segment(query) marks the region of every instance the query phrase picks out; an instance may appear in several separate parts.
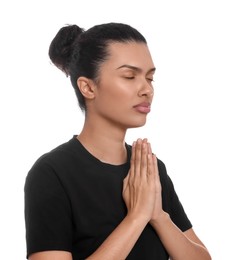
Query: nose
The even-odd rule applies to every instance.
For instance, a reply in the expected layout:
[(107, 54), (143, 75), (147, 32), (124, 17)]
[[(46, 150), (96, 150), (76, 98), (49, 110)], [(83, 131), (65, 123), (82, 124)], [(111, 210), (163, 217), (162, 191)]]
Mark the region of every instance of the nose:
[(150, 97), (154, 95), (154, 90), (152, 82), (149, 82), (147, 81), (143, 83), (138, 93), (138, 95), (139, 97), (146, 96)]

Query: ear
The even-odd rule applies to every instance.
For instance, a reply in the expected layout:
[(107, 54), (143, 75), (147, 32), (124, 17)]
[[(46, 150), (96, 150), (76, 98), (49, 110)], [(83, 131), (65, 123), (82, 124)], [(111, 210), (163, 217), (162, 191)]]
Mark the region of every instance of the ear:
[(77, 83), (79, 89), (83, 96), (87, 99), (93, 99), (95, 96), (95, 91), (94, 93), (95, 87), (95, 86), (92, 80), (89, 79), (85, 77), (82, 76), (78, 78)]

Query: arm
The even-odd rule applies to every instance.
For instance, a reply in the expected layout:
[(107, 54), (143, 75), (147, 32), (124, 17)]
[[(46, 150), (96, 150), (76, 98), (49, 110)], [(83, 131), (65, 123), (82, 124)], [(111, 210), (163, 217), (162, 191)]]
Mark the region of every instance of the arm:
[(124, 219), (102, 244), (91, 256), (86, 259), (91, 260), (109, 259), (111, 260), (120, 259), (126, 259), (127, 255), (129, 254), (144, 228), (148, 222), (149, 221), (142, 217), (138, 217), (131, 215), (127, 215)]
[(156, 231), (161, 241), (169, 254), (171, 259), (180, 260), (209, 260), (212, 258), (206, 248), (200, 240), (196, 235), (192, 229), (187, 230), (186, 232), (182, 232), (173, 222), (170, 217), (169, 214), (162, 210), (161, 187), (157, 164), (157, 160), (155, 157), (155, 163), (156, 167), (155, 168), (156, 176), (155, 180), (157, 184), (156, 202), (150, 223)]
[(203, 244), (196, 235), (192, 228), (185, 232), (182, 232), (172, 221), (167, 213), (163, 212), (159, 219), (151, 221), (150, 222), (154, 229), (155, 229), (163, 244), (172, 259), (179, 260), (193, 260), (191, 259), (198, 260), (209, 260), (211, 259), (210, 255), (207, 250)]
[[(124, 219), (102, 244), (92, 255), (87, 258), (88, 260), (113, 259), (125, 259), (133, 247), (138, 238), (146, 225), (148, 223), (148, 219), (137, 217), (133, 215), (127, 215)], [(72, 256), (71, 253), (62, 251), (44, 251), (46, 252), (41, 252), (33, 254), (29, 257), (29, 260), (72, 260)]]
[(43, 251), (45, 252), (40, 252), (32, 254), (29, 256), (29, 260), (61, 260), (73, 260), (72, 256), (70, 252), (62, 251)]
[[(115, 260), (116, 259), (125, 259), (133, 247), (145, 226), (149, 221), (144, 218), (135, 217), (132, 215), (127, 215), (124, 219), (102, 244), (92, 255), (87, 258), (88, 260), (105, 259)], [(29, 260), (73, 260), (71, 253), (62, 251), (46, 251), (44, 252), (40, 252), (32, 254), (29, 258)]]

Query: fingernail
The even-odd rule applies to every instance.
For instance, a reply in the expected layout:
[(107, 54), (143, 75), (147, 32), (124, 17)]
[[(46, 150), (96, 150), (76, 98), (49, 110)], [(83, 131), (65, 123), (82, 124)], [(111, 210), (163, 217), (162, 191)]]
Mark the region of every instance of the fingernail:
[(138, 140), (137, 138), (137, 143), (141, 143), (142, 141), (142, 139), (140, 137)]

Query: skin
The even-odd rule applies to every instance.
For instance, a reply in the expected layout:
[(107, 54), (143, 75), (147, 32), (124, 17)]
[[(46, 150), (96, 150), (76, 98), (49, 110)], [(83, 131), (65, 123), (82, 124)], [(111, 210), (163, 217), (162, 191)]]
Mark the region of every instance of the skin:
[[(108, 60), (103, 63), (100, 69), (99, 86), (89, 79), (84, 77), (80, 77), (77, 82), (81, 92), (84, 96), (86, 101), (87, 111), (83, 128), (78, 138), (85, 148), (96, 157), (104, 162), (116, 165), (126, 162), (127, 156), (125, 146), (125, 136), (128, 128), (143, 126), (146, 122), (147, 112), (142, 112), (143, 107), (138, 108), (134, 106), (143, 103), (151, 104), (154, 92), (152, 83), (155, 68), (149, 51), (147, 45), (140, 43), (112, 43), (109, 47), (110, 56)], [(162, 242), (169, 254), (171, 259), (180, 260), (206, 260), (211, 258), (207, 250), (203, 244), (192, 229), (182, 232), (172, 221), (167, 213), (162, 210), (161, 190), (156, 157), (152, 152), (151, 146), (147, 139), (139, 139), (133, 143), (132, 150), (131, 166), (128, 174), (123, 183), (123, 197), (129, 212), (123, 220), (92, 255), (86, 259), (125, 259), (133, 247), (146, 225), (150, 223), (156, 231)], [(69, 252), (59, 251), (47, 251), (32, 254), (29, 259), (32, 260), (72, 260), (72, 256)], [(112, 147), (111, 151), (108, 147)]]

